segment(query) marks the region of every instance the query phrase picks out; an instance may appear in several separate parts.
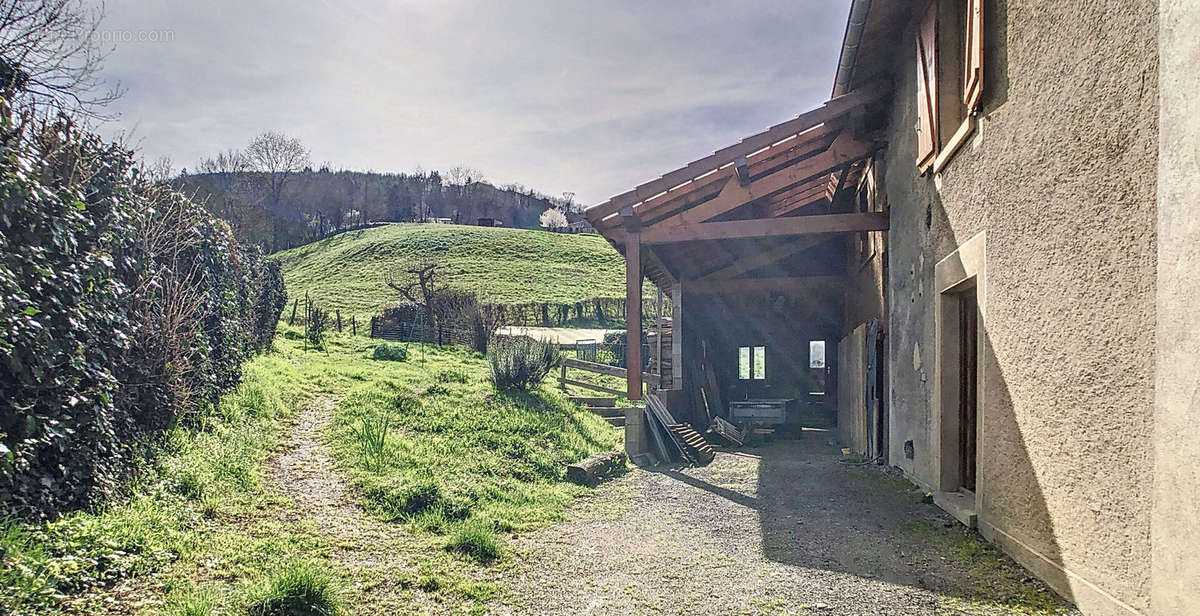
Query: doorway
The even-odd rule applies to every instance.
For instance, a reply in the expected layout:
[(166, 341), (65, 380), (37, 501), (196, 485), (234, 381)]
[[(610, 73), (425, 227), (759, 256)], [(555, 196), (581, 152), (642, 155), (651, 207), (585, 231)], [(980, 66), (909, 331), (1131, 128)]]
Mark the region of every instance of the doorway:
[(959, 434), (958, 443), (959, 474), (961, 489), (972, 492), (976, 491), (978, 406), (978, 305), (976, 289), (974, 287), (957, 294), (959, 319), (959, 347), (958, 360), (959, 386), (958, 415)]

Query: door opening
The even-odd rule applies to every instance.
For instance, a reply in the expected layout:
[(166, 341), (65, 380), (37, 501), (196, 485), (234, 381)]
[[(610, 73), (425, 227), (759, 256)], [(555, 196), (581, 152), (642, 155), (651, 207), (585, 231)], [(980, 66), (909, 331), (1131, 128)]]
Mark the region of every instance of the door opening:
[(959, 330), (960, 334), (959, 355), (959, 440), (960, 481), (962, 489), (973, 492), (976, 488), (977, 454), (978, 382), (977, 362), (978, 350), (978, 306), (975, 287), (959, 294)]

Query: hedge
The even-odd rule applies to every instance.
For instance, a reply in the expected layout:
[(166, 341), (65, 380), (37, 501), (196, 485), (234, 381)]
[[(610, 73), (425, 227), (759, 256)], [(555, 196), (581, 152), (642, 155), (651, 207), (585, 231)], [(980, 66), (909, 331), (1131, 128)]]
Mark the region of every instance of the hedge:
[(228, 226), (182, 195), (141, 179), (132, 152), (75, 129), (67, 118), (22, 128), (7, 117), (0, 118), (0, 516), (49, 517), (64, 509), (93, 505), (114, 494), (159, 431), (200, 408), (215, 405), (219, 395), (239, 382), (243, 360), (269, 346), (285, 300), (280, 266), (257, 249), (238, 246)]

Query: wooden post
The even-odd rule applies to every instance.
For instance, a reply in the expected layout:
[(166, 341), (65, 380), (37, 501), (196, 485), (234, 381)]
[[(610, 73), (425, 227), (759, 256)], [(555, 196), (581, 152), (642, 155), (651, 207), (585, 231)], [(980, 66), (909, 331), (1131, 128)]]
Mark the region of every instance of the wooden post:
[(683, 361), (682, 356), (683, 330), (682, 279), (672, 286), (672, 307), (673, 313), (671, 354), (672, 352), (672, 389), (683, 390)]
[(560, 389), (565, 392), (567, 389), (567, 367), (565, 363), (560, 365), (561, 372), (560, 373)]
[(663, 299), (662, 289), (657, 289), (655, 310), (656, 326), (656, 351), (655, 355), (654, 374), (658, 377), (658, 387), (662, 387), (662, 366), (663, 362), (662, 349), (663, 317), (662, 313)]
[(642, 400), (642, 380), (643, 364), (641, 354), (642, 275), (641, 258), (640, 227), (630, 207), (620, 213), (626, 221), (626, 238), (625, 247), (627, 288), (626, 289), (626, 357), (627, 379), (627, 399), (632, 400)]

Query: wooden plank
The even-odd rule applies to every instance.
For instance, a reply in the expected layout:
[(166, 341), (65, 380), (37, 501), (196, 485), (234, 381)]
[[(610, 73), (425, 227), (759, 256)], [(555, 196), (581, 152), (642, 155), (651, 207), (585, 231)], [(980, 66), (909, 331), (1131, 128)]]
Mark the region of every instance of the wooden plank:
[(719, 416), (726, 413), (723, 400), (718, 385), (714, 370), (711, 364), (711, 359), (706, 356), (704, 360), (705, 394), (705, 403), (715, 407), (715, 410), (710, 408), (713, 412), (713, 416)]
[(844, 95), (828, 100), (819, 107), (743, 140), (737, 144), (719, 150), (710, 155), (694, 161), (680, 168), (589, 208), (585, 213), (586, 218), (594, 225), (625, 207), (636, 204), (743, 156), (747, 156), (786, 138), (842, 116), (867, 103), (877, 100), (891, 91), (890, 83), (885, 82), (875, 82)]
[(699, 223), (684, 224), (671, 227), (657, 227), (645, 230), (640, 236), (640, 243), (651, 244), (663, 244), (679, 242), (747, 238), (790, 236), (867, 231), (885, 231), (889, 228), (887, 212), (861, 212), (859, 213), (818, 215)]
[[(564, 357), (561, 361), (563, 366), (622, 378), (626, 377), (628, 372), (625, 368)], [(648, 381), (654, 381), (655, 375), (651, 373), (643, 373), (643, 380)]]
[(746, 273), (775, 263), (791, 255), (807, 250), (830, 239), (822, 235), (814, 235), (787, 242), (769, 250), (754, 252), (739, 258), (732, 263), (701, 277), (700, 280), (721, 279), (731, 279)]
[(642, 396), (641, 321), (642, 297), (642, 282), (639, 231), (636, 227), (627, 227), (626, 232), (625, 252), (626, 262), (626, 336), (627, 398), (631, 400), (640, 400)]
[(565, 384), (610, 394), (610, 395), (621, 396), (625, 396), (627, 392), (605, 387), (582, 381), (570, 379), (564, 379)]
[(870, 155), (876, 148), (874, 144), (853, 139), (844, 131), (826, 151), (763, 177), (743, 186), (733, 178), (728, 179), (716, 197), (687, 209), (665, 219), (655, 222), (646, 229), (647, 233), (656, 227), (702, 222), (735, 209), (757, 199), (769, 196), (811, 178), (822, 175), (842, 165)]

